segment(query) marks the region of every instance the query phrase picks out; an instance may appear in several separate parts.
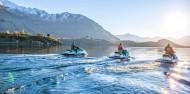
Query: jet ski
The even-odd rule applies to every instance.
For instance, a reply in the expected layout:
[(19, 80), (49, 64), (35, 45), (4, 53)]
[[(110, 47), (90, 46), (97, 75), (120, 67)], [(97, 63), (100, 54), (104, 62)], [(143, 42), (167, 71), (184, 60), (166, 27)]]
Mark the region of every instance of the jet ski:
[(161, 63), (165, 63), (172, 64), (177, 63), (178, 59), (176, 55), (175, 54), (171, 55), (167, 54), (163, 54), (163, 56), (161, 60)]
[(62, 53), (62, 55), (67, 56), (87, 56), (88, 54), (84, 49), (80, 48), (75, 50), (70, 49), (66, 49), (66, 52)]
[(123, 52), (119, 51), (115, 51), (113, 56), (108, 57), (110, 58), (115, 59), (129, 59), (130, 58), (129, 53), (127, 50), (123, 50)]

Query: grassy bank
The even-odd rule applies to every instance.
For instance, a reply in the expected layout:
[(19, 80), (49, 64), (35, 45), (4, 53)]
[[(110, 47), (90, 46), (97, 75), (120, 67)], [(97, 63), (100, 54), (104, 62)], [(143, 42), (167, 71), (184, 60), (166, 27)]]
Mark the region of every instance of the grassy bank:
[(50, 38), (50, 34), (47, 34), (47, 36), (44, 36), (44, 34), (30, 35), (32, 34), (26, 34), (23, 32), (17, 32), (11, 33), (7, 31), (5, 33), (1, 32), (0, 33), (0, 44), (3, 45), (13, 44), (26, 45), (62, 45), (63, 43), (59, 40), (55, 38), (51, 37)]

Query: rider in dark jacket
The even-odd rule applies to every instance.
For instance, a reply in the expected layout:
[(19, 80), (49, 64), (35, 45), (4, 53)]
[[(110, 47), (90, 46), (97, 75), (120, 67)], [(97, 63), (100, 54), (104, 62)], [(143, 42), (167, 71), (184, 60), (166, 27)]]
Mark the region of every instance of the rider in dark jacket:
[(77, 50), (80, 48), (74, 45), (76, 44), (72, 43), (71, 46), (71, 50), (74, 50), (77, 54)]
[(169, 43), (165, 48), (166, 54), (173, 55), (175, 53)]

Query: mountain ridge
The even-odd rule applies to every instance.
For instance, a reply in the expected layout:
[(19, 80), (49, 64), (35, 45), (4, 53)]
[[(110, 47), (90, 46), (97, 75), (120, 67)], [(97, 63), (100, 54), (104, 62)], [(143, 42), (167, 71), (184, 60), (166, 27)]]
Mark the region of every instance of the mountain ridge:
[(72, 39), (61, 39), (62, 42), (65, 42), (65, 45), (70, 45), (72, 43), (76, 43), (76, 45), (94, 45), (98, 46), (96, 45), (101, 46), (116, 46), (121, 43), (124, 45), (122, 46), (133, 47), (164, 47), (168, 45), (169, 43), (172, 47), (181, 48), (190, 48), (190, 47), (177, 44), (169, 40), (165, 39), (158, 40), (157, 42), (150, 41), (148, 42), (137, 42), (126, 40), (128, 41), (124, 40), (126, 41), (121, 41), (114, 43), (110, 42), (110, 41), (95, 39), (88, 37), (82, 37), (84, 38)]
[(188, 46), (190, 46), (189, 44), (186, 44), (190, 42), (190, 35), (182, 37), (183, 38), (178, 39), (171, 37), (165, 38), (158, 36), (150, 38), (152, 37), (142, 37), (128, 33), (127, 34), (121, 35), (117, 35), (115, 36), (121, 40), (129, 40), (137, 42), (143, 42), (154, 41), (155, 42), (162, 39), (165, 39), (173, 41), (178, 44)]
[(62, 19), (62, 20), (67, 19), (70, 17), (68, 16), (74, 15), (74, 17), (78, 20), (85, 18), (86, 17), (80, 14), (74, 14), (66, 12), (61, 13), (57, 14), (50, 14), (43, 10), (42, 10), (35, 8), (29, 8), (31, 7), (26, 8), (21, 6), (19, 6), (7, 0), (3, 0), (3, 1), (1, 0), (2, 4), (2, 6), (3, 6), (8, 9), (8, 10), (13, 12), (16, 11), (16, 12), (18, 11), (28, 14), (39, 16), (42, 18), (44, 18), (44, 20), (55, 21), (56, 19), (60, 19), (58, 20)]
[(156, 42), (151, 41), (147, 42), (142, 42), (138, 43), (133, 41), (128, 41), (124, 40), (126, 41), (121, 41), (122, 44), (123, 42), (123, 44), (128, 46), (131, 47), (164, 47), (168, 45), (169, 43), (172, 47), (181, 48), (190, 48), (187, 46), (185, 46), (177, 44), (169, 40), (165, 39), (160, 39), (162, 40), (159, 40)]
[(12, 3), (7, 0), (0, 0), (1, 1), (3, 2), (3, 8), (0, 9), (0, 22), (1, 26), (0, 27), (0, 31), (6, 31), (7, 29), (11, 31), (18, 30), (24, 28), (26, 32), (33, 34), (43, 33), (45, 34), (49, 33), (50, 34), (54, 37), (59, 38), (78, 38), (88, 36), (99, 39), (102, 39), (114, 42), (116, 42), (120, 40), (117, 38), (109, 32), (104, 29), (104, 28), (94, 21), (85, 16), (84, 16), (80, 14), (73, 14), (66, 12), (58, 14), (49, 14), (46, 12), (45, 11), (34, 8), (27, 8), (20, 6), (18, 6)]
[(181, 38), (176, 40), (176, 43), (181, 43), (179, 44), (190, 46), (189, 42), (190, 44), (190, 35), (186, 35), (188, 36), (185, 36)]
[(163, 38), (158, 36), (154, 37), (150, 38), (152, 37), (142, 37), (128, 33), (127, 33), (123, 35), (117, 35), (115, 36), (121, 40), (129, 40), (137, 42), (141, 42), (154, 41), (159, 41), (157, 40), (161, 39)]

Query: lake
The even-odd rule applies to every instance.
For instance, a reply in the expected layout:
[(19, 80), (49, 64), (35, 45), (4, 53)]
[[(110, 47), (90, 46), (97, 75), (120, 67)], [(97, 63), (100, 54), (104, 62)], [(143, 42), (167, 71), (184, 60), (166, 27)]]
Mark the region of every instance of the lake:
[(81, 46), (89, 53), (88, 57), (78, 58), (70, 57), (70, 58), (60, 55), (68, 46), (63, 45), (63, 46), (46, 47), (44, 46), (1, 46), (0, 51), (0, 93), (5, 93), (26, 94), (37, 94), (41, 93), (50, 94), (74, 94), (78, 93), (85, 94), (186, 94), (190, 93), (190, 48), (174, 48), (175, 51), (180, 61), (177, 65), (164, 64), (164, 65), (154, 61), (160, 58), (164, 52), (164, 48), (153, 48), (133, 47), (127, 48), (131, 56), (135, 58), (128, 61), (124, 61), (109, 59), (108, 56), (112, 55), (117, 48), (116, 46)]

